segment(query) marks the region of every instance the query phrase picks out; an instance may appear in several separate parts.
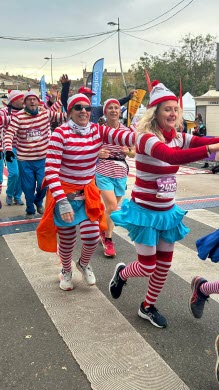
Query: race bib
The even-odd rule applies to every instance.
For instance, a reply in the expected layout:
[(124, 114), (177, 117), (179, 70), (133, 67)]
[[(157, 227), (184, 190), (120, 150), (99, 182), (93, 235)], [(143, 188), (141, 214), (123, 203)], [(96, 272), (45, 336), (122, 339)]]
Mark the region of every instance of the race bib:
[(38, 129), (27, 129), (26, 132), (26, 137), (27, 141), (32, 142), (38, 141), (41, 140), (42, 136), (41, 131)]
[(177, 186), (176, 179), (174, 176), (168, 176), (170, 177), (166, 177), (157, 179), (157, 184), (158, 188), (156, 196), (158, 198), (174, 198), (175, 196)]

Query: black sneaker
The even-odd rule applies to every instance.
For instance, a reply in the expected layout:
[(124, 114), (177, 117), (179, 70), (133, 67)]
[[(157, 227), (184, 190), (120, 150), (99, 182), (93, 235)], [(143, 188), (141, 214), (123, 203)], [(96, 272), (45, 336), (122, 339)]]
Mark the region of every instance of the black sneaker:
[(138, 312), (138, 314), (141, 318), (149, 320), (153, 325), (160, 328), (164, 328), (167, 326), (167, 322), (165, 317), (159, 313), (159, 312), (155, 307), (154, 305), (150, 305), (149, 307), (145, 308), (144, 307), (143, 302), (142, 302)]
[(200, 290), (200, 286), (204, 283), (208, 281), (202, 277), (198, 276), (197, 276), (192, 279), (191, 285), (192, 293), (192, 294), (189, 300), (189, 306), (190, 310), (194, 317), (199, 319), (202, 317), (204, 309), (205, 303), (209, 297), (209, 296), (204, 295)]
[(44, 213), (44, 207), (42, 206), (37, 206), (37, 213), (41, 215), (45, 214)]
[(215, 373), (218, 384), (219, 382), (219, 335), (218, 335), (215, 341), (215, 349), (217, 358), (216, 360)]
[(114, 299), (118, 299), (120, 296), (122, 292), (123, 286), (126, 285), (126, 281), (122, 280), (119, 274), (120, 271), (126, 267), (127, 266), (123, 263), (118, 263), (116, 266), (114, 274), (109, 284), (109, 291), (111, 295)]

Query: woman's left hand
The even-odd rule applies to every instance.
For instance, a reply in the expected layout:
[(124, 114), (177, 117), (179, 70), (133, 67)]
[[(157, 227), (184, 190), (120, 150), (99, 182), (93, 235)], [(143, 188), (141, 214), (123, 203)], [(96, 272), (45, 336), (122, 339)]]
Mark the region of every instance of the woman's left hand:
[(61, 215), (61, 219), (66, 222), (69, 223), (71, 223), (74, 219), (74, 212), (73, 211), (71, 212), (66, 213), (62, 214)]
[(74, 212), (72, 207), (70, 203), (66, 197), (58, 202), (58, 206), (60, 214), (62, 220), (68, 223), (71, 223), (73, 221), (74, 217)]

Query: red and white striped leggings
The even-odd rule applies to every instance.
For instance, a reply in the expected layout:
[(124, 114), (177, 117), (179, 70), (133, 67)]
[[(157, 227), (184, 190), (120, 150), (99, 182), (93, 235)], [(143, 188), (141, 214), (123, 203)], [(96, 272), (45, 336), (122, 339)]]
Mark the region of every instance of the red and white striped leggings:
[[(80, 235), (82, 243), (82, 246), (80, 260), (80, 264), (85, 267), (89, 262), (94, 252), (98, 245), (99, 239), (99, 221), (92, 222), (89, 220), (85, 220), (79, 224), (80, 230)], [(76, 230), (76, 226), (71, 227), (58, 227), (59, 243), (58, 253), (60, 257), (62, 264), (63, 269), (67, 272), (71, 271), (72, 267), (72, 258), (73, 252), (76, 242), (77, 234)]]
[(149, 281), (148, 288), (144, 303), (144, 306), (154, 305), (165, 283), (169, 269), (171, 265), (173, 254), (174, 244), (169, 244), (162, 240), (160, 240), (157, 246), (150, 247), (142, 244), (135, 243), (136, 248), (138, 256), (138, 260), (126, 266), (120, 273), (121, 278), (124, 280), (128, 279), (130, 277), (149, 277)]

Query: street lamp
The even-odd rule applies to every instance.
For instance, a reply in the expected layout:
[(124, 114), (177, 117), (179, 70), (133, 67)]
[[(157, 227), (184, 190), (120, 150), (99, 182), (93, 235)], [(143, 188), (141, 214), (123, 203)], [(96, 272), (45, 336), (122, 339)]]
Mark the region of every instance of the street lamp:
[(52, 55), (51, 53), (51, 57), (46, 57), (43, 59), (50, 60), (51, 62), (51, 80), (53, 86), (53, 73), (52, 62)]
[(119, 17), (118, 19), (118, 23), (112, 22), (108, 22), (107, 24), (111, 26), (118, 26), (117, 30), (118, 34), (118, 47), (119, 59), (121, 72), (123, 83), (126, 93), (127, 94), (128, 94), (127, 87), (125, 80), (123, 71), (122, 66), (121, 56), (120, 45), (120, 30)]

